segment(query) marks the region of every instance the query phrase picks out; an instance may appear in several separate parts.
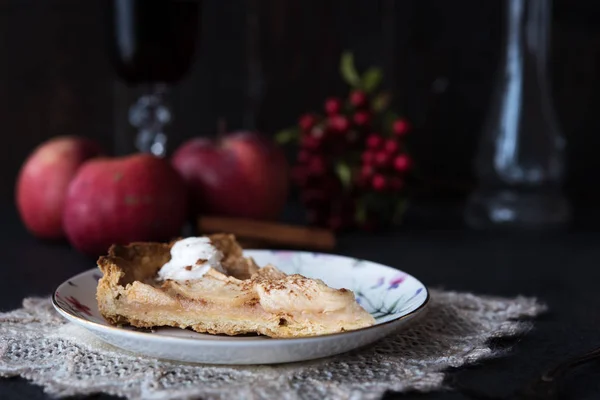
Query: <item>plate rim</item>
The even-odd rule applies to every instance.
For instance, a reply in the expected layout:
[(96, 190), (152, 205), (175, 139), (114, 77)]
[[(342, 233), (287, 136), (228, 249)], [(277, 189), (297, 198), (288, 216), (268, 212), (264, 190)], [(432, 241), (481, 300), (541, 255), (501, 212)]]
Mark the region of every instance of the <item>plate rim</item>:
[(253, 340), (249, 338), (230, 336), (219, 336), (222, 340), (157, 335), (150, 333), (124, 329), (116, 326), (94, 322), (73, 314), (58, 304), (56, 297), (57, 290), (69, 281), (84, 275), (93, 273), (98, 268), (92, 268), (72, 276), (58, 285), (52, 293), (51, 299), (53, 307), (67, 320), (75, 320), (80, 324), (90, 326), (92, 330), (97, 331), (116, 332), (120, 335), (141, 338), (152, 341), (169, 341), (195, 343), (208, 342), (212, 345), (227, 346), (252, 343), (254, 345), (269, 344), (274, 345), (278, 343), (289, 342), (300, 343), (343, 336), (347, 337), (352, 334), (358, 334), (382, 328), (416, 316), (422, 313), (429, 305), (431, 297), (430, 292), (426, 285), (411, 274), (406, 273), (405, 271), (375, 262), (367, 260), (331, 253), (285, 250), (255, 249), (246, 249), (250, 252), (289, 252), (318, 255), (332, 256), (369, 262), (385, 268), (389, 268), (406, 274), (410, 276), (422, 285), (426, 293), (424, 301), (415, 309), (394, 319), (370, 326), (348, 331), (313, 336), (290, 338), (272, 338), (264, 336), (269, 340)]

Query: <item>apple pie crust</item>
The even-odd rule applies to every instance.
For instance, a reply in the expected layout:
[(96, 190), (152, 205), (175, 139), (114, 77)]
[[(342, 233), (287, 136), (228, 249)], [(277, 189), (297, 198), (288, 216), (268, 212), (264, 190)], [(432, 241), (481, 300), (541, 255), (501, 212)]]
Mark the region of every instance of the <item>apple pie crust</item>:
[(209, 236), (212, 244), (224, 254), (222, 265), (227, 275), (211, 268), (202, 278), (185, 281), (157, 281), (157, 272), (171, 258), (170, 249), (173, 243), (136, 242), (125, 246), (113, 245), (107, 255), (99, 258), (98, 265), (103, 274), (97, 286), (97, 299), (100, 312), (111, 324), (129, 324), (136, 327), (150, 328), (164, 326), (190, 328), (198, 332), (232, 335), (255, 333), (278, 338), (299, 337), (328, 334), (352, 330), (373, 325), (375, 321), (356, 301), (351, 290), (330, 288), (319, 279), (310, 279), (300, 275), (287, 275), (270, 264), (260, 269), (251, 258), (243, 258), (242, 250), (232, 235), (218, 234)]

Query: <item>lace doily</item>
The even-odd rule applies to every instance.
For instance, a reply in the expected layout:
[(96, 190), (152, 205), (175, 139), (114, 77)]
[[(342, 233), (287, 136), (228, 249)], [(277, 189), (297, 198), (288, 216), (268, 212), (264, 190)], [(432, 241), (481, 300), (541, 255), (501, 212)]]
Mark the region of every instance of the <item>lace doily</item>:
[(67, 322), (54, 311), (48, 298), (26, 298), (23, 303), (23, 308), (0, 314), (0, 377), (21, 376), (43, 387), (49, 393), (56, 396), (84, 395), (101, 392), (133, 399), (237, 399), (242, 398), (265, 399), (378, 399), (388, 390), (400, 392), (409, 390), (428, 391), (442, 388), (445, 369), (496, 355), (487, 344), (488, 339), (524, 333), (531, 328), (531, 322), (514, 320), (520, 317), (534, 317), (546, 308), (534, 299), (521, 297), (512, 299), (475, 296), (471, 294), (437, 291), (433, 290), (429, 312), (414, 325), (367, 348), (327, 359), (276, 366), (213, 366), (177, 363), (138, 356), (105, 344), (81, 328)]

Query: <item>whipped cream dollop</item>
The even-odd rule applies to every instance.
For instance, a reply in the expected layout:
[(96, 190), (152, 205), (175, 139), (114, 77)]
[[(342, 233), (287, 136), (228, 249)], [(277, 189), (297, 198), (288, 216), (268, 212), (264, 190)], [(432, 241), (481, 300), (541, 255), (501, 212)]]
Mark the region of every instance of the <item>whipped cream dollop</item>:
[(190, 237), (175, 242), (171, 248), (171, 260), (162, 266), (158, 273), (158, 280), (191, 280), (200, 278), (212, 268), (225, 274), (226, 272), (220, 263), (224, 256), (222, 252), (212, 245), (208, 237)]

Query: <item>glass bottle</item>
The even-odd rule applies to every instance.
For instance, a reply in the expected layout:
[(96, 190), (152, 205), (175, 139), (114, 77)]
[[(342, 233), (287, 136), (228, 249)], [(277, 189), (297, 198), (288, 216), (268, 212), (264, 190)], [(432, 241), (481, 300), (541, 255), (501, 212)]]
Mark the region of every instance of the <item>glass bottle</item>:
[(470, 196), (465, 213), (466, 222), (470, 227), (482, 229), (502, 227), (524, 229), (562, 226), (570, 220), (570, 207), (562, 192), (565, 141), (559, 129), (553, 108), (547, 73), (547, 60), (551, 19), (551, 0), (506, 0), (506, 40), (496, 90), (480, 143), (475, 162), (475, 168), (479, 183), (475, 192)]

